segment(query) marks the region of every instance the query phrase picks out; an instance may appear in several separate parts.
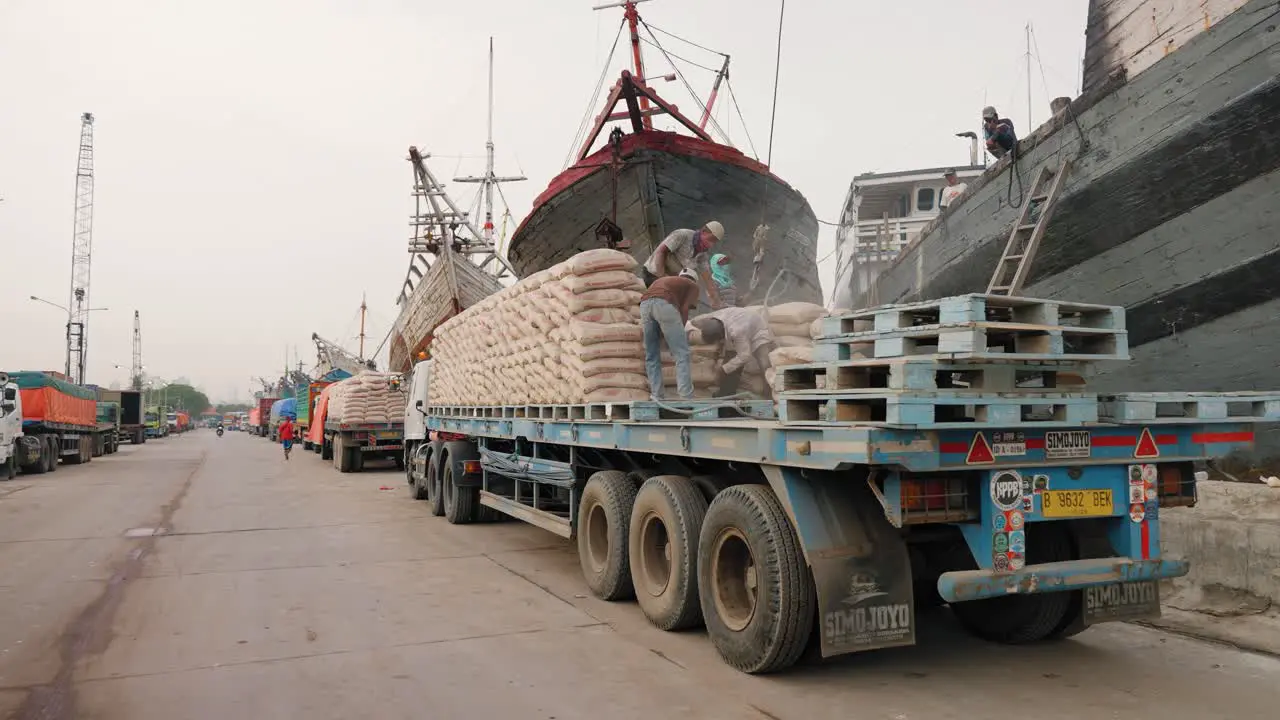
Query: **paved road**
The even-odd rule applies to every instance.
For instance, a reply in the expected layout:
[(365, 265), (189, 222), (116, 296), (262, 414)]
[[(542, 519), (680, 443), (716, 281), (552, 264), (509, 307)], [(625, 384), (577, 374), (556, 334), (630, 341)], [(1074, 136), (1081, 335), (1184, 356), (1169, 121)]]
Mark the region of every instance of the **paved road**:
[(1015, 649), (989, 645), (962, 635), (943, 613), (924, 619), (918, 647), (860, 655), (771, 677), (745, 677), (723, 666), (701, 633), (663, 633), (647, 625), (635, 605), (603, 603), (587, 595), (569, 544), (518, 522), (455, 528), (409, 499), (398, 472), (339, 475), (316, 456), (300, 452), (288, 463), (263, 439), (203, 432), (145, 444), (83, 466), (0, 484), (0, 715), (28, 720), (115, 719), (431, 718), (532, 719), (610, 718), (900, 719), (977, 718), (1016, 714), (1046, 718), (1244, 719), (1277, 717), (1280, 661), (1133, 626), (1104, 626), (1062, 644)]

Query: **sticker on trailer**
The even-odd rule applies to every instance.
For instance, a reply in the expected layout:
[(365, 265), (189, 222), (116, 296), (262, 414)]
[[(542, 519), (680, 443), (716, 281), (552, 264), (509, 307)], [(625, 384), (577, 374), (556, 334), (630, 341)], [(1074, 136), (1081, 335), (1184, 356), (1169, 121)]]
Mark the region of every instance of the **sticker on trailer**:
[(1045, 433), (1045, 459), (1070, 459), (1089, 458), (1091, 454), (1091, 446), (1090, 433), (1086, 431), (1053, 431)]
[(1024, 526), (1024, 517), (1023, 513), (1015, 510), (1009, 513), (1009, 526), (1011, 530), (1021, 530)]
[(1148, 463), (1141, 466), (1141, 473), (1143, 482), (1150, 486), (1155, 484), (1158, 478), (1157, 465)]
[(1130, 518), (1133, 523), (1141, 523), (1145, 518), (1145, 509), (1143, 504), (1136, 503), (1131, 505), (1129, 514)]
[(991, 448), (994, 456), (1022, 456), (1026, 454), (1026, 443), (1025, 434), (1020, 431), (1005, 431), (993, 433)]
[(1035, 475), (1033, 479), (1033, 492), (1037, 494), (1043, 493), (1049, 489), (1049, 476), (1041, 474), (1042, 475)]
[(1015, 571), (1023, 569), (1025, 566), (1025, 559), (1022, 554), (1012, 556), (1009, 560), (1009, 566), (1011, 570)]
[(1001, 470), (992, 474), (990, 482), (990, 496), (996, 507), (1002, 510), (1013, 510), (1021, 507), (1021, 501), (1023, 494), (1022, 478), (1016, 470)]
[(1129, 488), (1129, 501), (1131, 504), (1136, 503), (1141, 503), (1145, 502), (1146, 490), (1142, 485), (1131, 485)]
[(998, 553), (1006, 553), (1010, 548), (1010, 535), (1006, 533), (995, 533), (993, 536), (993, 552)]
[(1010, 571), (1010, 562), (1008, 556), (1005, 554), (996, 554), (993, 558), (993, 570), (998, 573)]
[(1008, 548), (1011, 552), (1018, 553), (1024, 553), (1026, 549), (1025, 531), (1013, 531), (1008, 534)]
[(992, 527), (995, 532), (1002, 532), (1006, 530), (1007, 526), (1007, 521), (1004, 513), (995, 513), (992, 518)]

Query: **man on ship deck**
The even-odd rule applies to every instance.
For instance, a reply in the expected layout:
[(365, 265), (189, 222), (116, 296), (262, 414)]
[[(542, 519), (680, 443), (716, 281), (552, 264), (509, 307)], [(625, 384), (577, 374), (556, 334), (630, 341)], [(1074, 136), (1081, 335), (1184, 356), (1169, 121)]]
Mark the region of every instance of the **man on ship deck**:
[(712, 308), (718, 308), (723, 306), (717, 287), (712, 279), (709, 258), (711, 251), (724, 235), (724, 228), (720, 222), (712, 220), (706, 223), (700, 230), (680, 229), (671, 232), (659, 245), (643, 265), (643, 276), (647, 288), (659, 278), (674, 276), (684, 270), (693, 273), (695, 278), (699, 278), (708, 295)]
[(1017, 140), (1012, 121), (1006, 118), (1000, 118), (995, 108), (987, 105), (982, 112), (983, 128), (987, 151), (998, 159), (1002, 158), (1016, 147)]

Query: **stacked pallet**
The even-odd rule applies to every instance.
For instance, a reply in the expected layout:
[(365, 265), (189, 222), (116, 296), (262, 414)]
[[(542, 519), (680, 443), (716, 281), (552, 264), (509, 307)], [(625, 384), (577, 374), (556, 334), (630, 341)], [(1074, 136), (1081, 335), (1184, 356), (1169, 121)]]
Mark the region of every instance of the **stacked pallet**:
[(429, 391), (434, 404), (481, 406), (528, 404), (574, 404), (588, 402), (621, 402), (644, 399), (649, 396), (638, 307), (643, 283), (634, 273), (637, 263), (629, 254), (606, 249), (585, 251), (558, 265), (535, 274), (487, 298), (439, 326), (430, 348), (434, 360)]
[(777, 368), (776, 384), (780, 417), (787, 423), (880, 423), (897, 426), (970, 427), (977, 425), (1038, 425), (1098, 422), (1098, 396), (1085, 391), (1085, 377), (1096, 363), (1129, 359), (1123, 307), (974, 294), (903, 305), (887, 305), (822, 319), (811, 362)]

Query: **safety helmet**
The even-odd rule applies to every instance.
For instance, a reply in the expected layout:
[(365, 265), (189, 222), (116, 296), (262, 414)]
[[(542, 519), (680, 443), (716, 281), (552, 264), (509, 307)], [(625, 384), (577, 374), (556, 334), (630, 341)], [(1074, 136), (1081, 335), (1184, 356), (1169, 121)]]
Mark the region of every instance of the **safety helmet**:
[(724, 234), (724, 229), (722, 224), (717, 221), (713, 220), (706, 223), (704, 227), (709, 232), (715, 237), (717, 241), (723, 240)]
[(683, 269), (679, 272), (679, 276), (697, 282), (697, 276), (695, 272), (687, 268)]
[(998, 114), (996, 110), (993, 106), (986, 106), (982, 111), (982, 119), (998, 119)]

